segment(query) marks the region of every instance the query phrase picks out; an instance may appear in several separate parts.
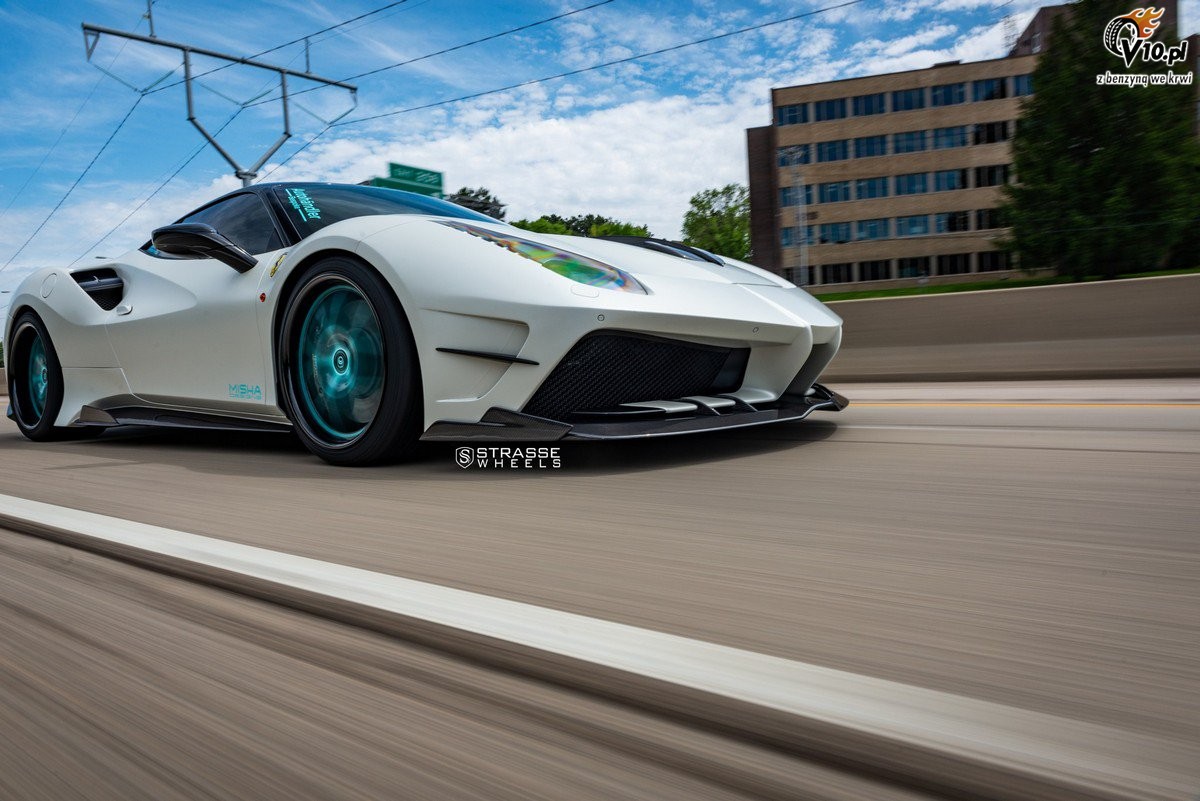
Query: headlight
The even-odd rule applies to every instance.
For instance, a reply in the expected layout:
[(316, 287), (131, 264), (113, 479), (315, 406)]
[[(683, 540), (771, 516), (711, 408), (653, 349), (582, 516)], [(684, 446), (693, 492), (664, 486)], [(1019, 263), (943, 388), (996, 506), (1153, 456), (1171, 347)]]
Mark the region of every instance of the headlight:
[(517, 236), (498, 234), (476, 226), (457, 221), (437, 220), (439, 223), (475, 236), (533, 261), (557, 274), (576, 282), (596, 287), (645, 294), (649, 293), (634, 277), (619, 269), (585, 256), (555, 249), (549, 246)]

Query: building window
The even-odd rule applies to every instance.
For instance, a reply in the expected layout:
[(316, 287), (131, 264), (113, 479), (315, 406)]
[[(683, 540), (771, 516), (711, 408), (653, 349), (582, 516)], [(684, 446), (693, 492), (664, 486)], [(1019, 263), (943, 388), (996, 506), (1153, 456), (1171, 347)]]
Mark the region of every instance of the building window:
[(856, 196), (858, 200), (881, 198), (888, 196), (888, 179), (885, 177), (875, 177), (877, 178), (858, 179), (856, 182)]
[(887, 139), (886, 135), (878, 135), (874, 136), (856, 138), (854, 141), (854, 152), (855, 158), (860, 158), (886, 155), (887, 149)]
[(777, 149), (779, 167), (786, 167), (809, 164), (811, 160), (811, 146), (806, 144), (782, 147)]
[(797, 286), (804, 286), (805, 284), (803, 277), (806, 268), (796, 267), (792, 267), (784, 269), (784, 278)]
[(994, 143), (1006, 141), (1009, 139), (1009, 132), (1008, 123), (1004, 121), (983, 123), (974, 125), (973, 138), (973, 143), (976, 145)]
[(978, 254), (978, 272), (987, 272), (1011, 269), (1012, 264), (1011, 259), (1011, 253), (1004, 251), (987, 251)]
[(823, 183), (818, 185), (818, 198), (820, 203), (831, 203), (848, 201), (852, 199), (849, 181)]
[(995, 208), (981, 209), (976, 211), (976, 230), (985, 230), (1006, 227), (1006, 222), (1001, 209)]
[[(786, 186), (780, 188), (780, 207), (791, 207), (799, 205), (800, 195), (800, 187), (792, 186)], [(803, 188), (804, 205), (812, 205), (812, 185), (806, 183)]]
[(857, 233), (856, 240), (870, 240), (885, 239), (890, 236), (890, 221), (887, 217), (877, 219), (861, 220), (856, 223)]
[(817, 143), (817, 150), (818, 162), (826, 162), (844, 160), (849, 159), (849, 140), (844, 139)]
[(981, 187), (998, 186), (1007, 183), (1008, 179), (1008, 165), (994, 165), (990, 166), (975, 167), (975, 187)]
[(925, 107), (925, 92), (924, 88), (917, 88), (915, 89), (901, 90), (892, 92), (892, 111), (898, 111), (917, 110)]
[(811, 244), (813, 240), (813, 226), (798, 227), (794, 226), (789, 226), (781, 229), (780, 234), (781, 247), (797, 247), (803, 244)]
[(776, 117), (777, 125), (781, 126), (808, 123), (808, 107), (806, 103), (781, 106), (776, 108)]
[(900, 278), (924, 277), (929, 275), (930, 257), (911, 257), (898, 259), (898, 274)]
[(913, 216), (896, 217), (896, 237), (920, 236), (929, 234), (929, 215), (913, 215)]
[(820, 236), (819, 240), (820, 244), (838, 244), (848, 242), (851, 240), (850, 222), (842, 222), (840, 223), (828, 223), (820, 225)]
[(852, 100), (853, 112), (854, 116), (866, 116), (880, 114), (886, 112), (886, 95), (883, 93), (855, 96)]
[(1013, 76), (1013, 96), (1017, 97), (1030, 95), (1033, 93), (1032, 74), (1021, 75)]
[(990, 78), (988, 79), (977, 80), (973, 82), (973, 101), (978, 102), (997, 99), (1001, 99), (1007, 97), (1006, 88), (1006, 78)]
[(928, 191), (927, 173), (915, 173), (895, 176), (895, 194), (898, 196), (903, 195), (922, 194)]
[(952, 275), (970, 273), (970, 254), (949, 254), (937, 256), (937, 275)]
[(873, 260), (859, 263), (859, 280), (863, 281), (886, 280), (890, 278), (890, 262), (887, 260)]
[(898, 154), (924, 151), (926, 148), (926, 131), (914, 131), (910, 132), (900, 133), (893, 134), (893, 153)]
[(956, 211), (952, 212), (939, 213), (935, 215), (935, 229), (936, 233), (948, 233), (968, 231), (969, 227), (970, 216), (967, 211)]
[(934, 129), (933, 134), (933, 149), (944, 149), (968, 146), (968, 135), (966, 126), (953, 126), (950, 127)]
[(935, 181), (934, 183), (935, 191), (950, 191), (968, 188), (968, 171), (964, 169), (938, 171), (934, 173)]
[(833, 284), (850, 282), (852, 279), (852, 266), (850, 263), (824, 264), (820, 269), (822, 284)]
[(960, 104), (965, 102), (965, 84), (960, 82), (936, 86), (931, 88), (932, 106), (936, 107)]
[(816, 122), (833, 120), (845, 118), (847, 115), (845, 98), (839, 98), (828, 100), (818, 101), (814, 102), (814, 114)]

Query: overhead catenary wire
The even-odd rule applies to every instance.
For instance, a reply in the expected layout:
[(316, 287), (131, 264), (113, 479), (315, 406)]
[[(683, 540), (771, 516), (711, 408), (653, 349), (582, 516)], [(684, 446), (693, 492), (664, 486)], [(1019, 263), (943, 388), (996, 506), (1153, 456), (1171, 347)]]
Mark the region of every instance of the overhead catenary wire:
[[(397, 0), (380, 7), (306, 35), (297, 38), (246, 57), (248, 61), (292, 45), (301, 43), (308, 39), (329, 32), (408, 2), (410, 0)], [(193, 76), (193, 79), (203, 77), (225, 69), (234, 64), (224, 64)], [(177, 81), (151, 90), (148, 93), (156, 93), (182, 84), (186, 81)]]
[[(67, 267), (71, 267), (97, 248), (118, 230), (164, 189), (207, 148), (207, 143), (202, 143), (135, 207), (94, 243), (77, 256)], [(244, 102), (237, 101), (218, 92), (220, 96), (239, 106), (215, 131), (214, 136), (219, 135), (230, 125), (248, 108), (250, 103), (263, 95), (261, 93)], [(299, 58), (301, 54), (296, 54), (285, 66), (289, 66)], [(264, 85), (264, 89), (273, 84), (273, 80)], [(200, 85), (211, 90), (211, 88), (197, 82)]]
[[(103, 74), (93, 86), (86, 97), (63, 128), (37, 165), (18, 189), (0, 214), (0, 219), (3, 218), (28, 187), (44, 166), (92, 98), (103, 81)], [(121, 55), (128, 43), (126, 39), (108, 64), (110, 69)], [(135, 26), (135, 30), (146, 17), (142, 15)]]
[[(85, 256), (97, 248), (143, 208), (202, 153), (208, 148), (207, 143), (202, 143), (163, 181), (144, 199), (101, 237), (67, 265), (68, 268), (79, 262)], [(236, 110), (216, 131), (213, 136), (218, 135), (238, 117), (245, 107)]]
[(839, 3), (782, 18), (696, 39), (678, 44), (548, 76), (531, 79), (497, 88), (373, 115), (340, 121), (327, 125), (263, 176), (259, 181), (263, 181), (313, 144), (326, 133), (336, 127), (341, 127), (434, 108), (475, 99), (619, 65), (743, 34), (857, 5), (866, 0), (847, 0)]
[(123, 128), (146, 95), (140, 93), (135, 101), (115, 128), (88, 164), (71, 185), (53, 208), (25, 241), (0, 269), (0, 271), (4, 270), (18, 257), (59, 210)]
[[(590, 5), (574, 9), (549, 17), (446, 48), (420, 56), (408, 59), (361, 73), (341, 80), (345, 82), (373, 76), (383, 72), (409, 65), (431, 58), (454, 52), (527, 30), (609, 4), (615, 0), (601, 0)], [(307, 93), (324, 87), (310, 87), (289, 94), (292, 96)], [(268, 98), (253, 105), (269, 102), (278, 98)]]

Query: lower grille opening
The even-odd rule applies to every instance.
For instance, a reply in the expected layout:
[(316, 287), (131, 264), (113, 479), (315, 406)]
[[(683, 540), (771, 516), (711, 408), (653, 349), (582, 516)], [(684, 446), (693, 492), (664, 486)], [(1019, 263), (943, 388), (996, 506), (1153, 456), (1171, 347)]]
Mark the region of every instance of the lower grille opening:
[(734, 391), (742, 385), (750, 348), (731, 348), (705, 345), (635, 333), (606, 331), (589, 334), (576, 343), (546, 379), (523, 409), (528, 414), (560, 421), (574, 415), (614, 409), (624, 403), (681, 398), (690, 395), (714, 395)]

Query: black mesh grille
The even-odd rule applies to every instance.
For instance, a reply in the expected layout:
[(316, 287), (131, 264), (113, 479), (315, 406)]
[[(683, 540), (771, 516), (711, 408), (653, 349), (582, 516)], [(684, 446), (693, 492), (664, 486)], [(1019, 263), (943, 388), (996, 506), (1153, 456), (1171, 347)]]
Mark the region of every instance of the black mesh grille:
[(578, 342), (544, 381), (523, 411), (530, 414), (553, 419), (563, 419), (573, 413), (610, 409), (623, 403), (669, 399), (731, 391), (740, 386), (749, 350), (709, 346), (642, 335), (606, 332), (588, 335)]

